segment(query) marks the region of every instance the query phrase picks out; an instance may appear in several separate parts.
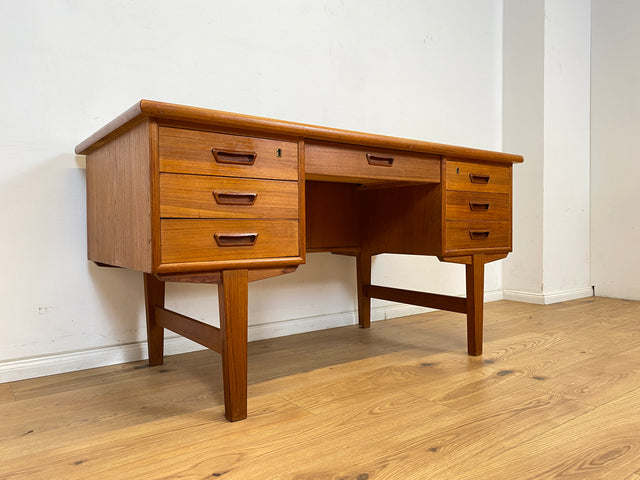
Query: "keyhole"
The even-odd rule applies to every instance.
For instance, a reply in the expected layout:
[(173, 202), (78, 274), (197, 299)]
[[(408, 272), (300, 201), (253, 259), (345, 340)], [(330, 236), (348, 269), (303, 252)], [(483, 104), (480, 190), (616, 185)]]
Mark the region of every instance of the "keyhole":
[(457, 167), (456, 170), (456, 174), (459, 174), (459, 167)]
[(277, 157), (281, 157), (282, 156), (282, 152), (281, 148), (277, 148), (277, 153), (276, 151)]

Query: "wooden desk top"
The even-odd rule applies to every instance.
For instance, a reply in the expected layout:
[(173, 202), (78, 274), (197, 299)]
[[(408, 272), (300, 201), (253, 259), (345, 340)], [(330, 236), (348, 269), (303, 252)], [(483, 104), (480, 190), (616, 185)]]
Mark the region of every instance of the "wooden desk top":
[(469, 160), (509, 164), (523, 162), (523, 156), (478, 149), (365, 133), (252, 116), (232, 113), (196, 107), (186, 106), (147, 100), (141, 100), (81, 143), (74, 149), (77, 154), (88, 154), (120, 133), (145, 118), (155, 118), (160, 120), (186, 122), (196, 125), (234, 129), (300, 139), (308, 139), (424, 153), (457, 157), (464, 157)]

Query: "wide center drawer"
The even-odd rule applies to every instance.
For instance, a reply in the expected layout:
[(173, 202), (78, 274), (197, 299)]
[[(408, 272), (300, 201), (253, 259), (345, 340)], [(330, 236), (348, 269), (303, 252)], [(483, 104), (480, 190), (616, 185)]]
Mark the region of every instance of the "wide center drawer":
[(298, 256), (298, 222), (294, 220), (211, 220), (189, 219), (161, 219), (161, 263), (212, 262), (226, 260), (237, 260), (287, 257)]
[(298, 182), (209, 176), (161, 173), (160, 178), (160, 214), (162, 218), (266, 218), (297, 219), (299, 215), (298, 202)]
[(289, 180), (298, 180), (298, 143), (285, 141), (168, 127), (159, 127), (159, 155), (161, 172), (194, 174)]
[(440, 156), (392, 150), (388, 150), (322, 142), (306, 142), (305, 147), (305, 174), (307, 179), (318, 180), (326, 179), (344, 182), (366, 183), (380, 181), (403, 181), (435, 183), (440, 183)]

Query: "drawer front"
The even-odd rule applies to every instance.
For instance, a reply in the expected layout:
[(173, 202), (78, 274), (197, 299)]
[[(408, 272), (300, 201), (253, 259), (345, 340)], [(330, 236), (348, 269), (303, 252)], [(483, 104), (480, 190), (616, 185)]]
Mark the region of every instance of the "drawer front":
[(446, 230), (445, 235), (445, 250), (472, 250), (495, 249), (511, 249), (511, 223), (508, 221), (483, 221), (475, 222), (453, 221), (447, 221), (445, 226)]
[(440, 157), (436, 155), (419, 154), (410, 152), (360, 147), (319, 142), (310, 142), (305, 145), (305, 174), (308, 179), (332, 179), (362, 183), (374, 182), (382, 180), (393, 181), (430, 182), (440, 183)]
[(451, 161), (447, 161), (446, 166), (446, 188), (450, 190), (473, 191), (501, 193), (511, 193), (511, 166), (497, 166)]
[(511, 211), (510, 198), (509, 194), (452, 191), (446, 191), (446, 212), (445, 216), (447, 220), (500, 220), (509, 221), (511, 218)]
[(160, 172), (210, 175), (289, 180), (298, 180), (298, 143), (284, 141), (208, 132), (168, 127), (159, 127)]
[(160, 178), (160, 215), (164, 218), (262, 218), (297, 219), (299, 214), (298, 205), (298, 182), (286, 181), (251, 179), (161, 173)]
[(226, 260), (239, 260), (298, 256), (298, 222), (294, 220), (209, 220), (187, 219), (162, 219), (161, 224), (161, 263), (211, 262)]

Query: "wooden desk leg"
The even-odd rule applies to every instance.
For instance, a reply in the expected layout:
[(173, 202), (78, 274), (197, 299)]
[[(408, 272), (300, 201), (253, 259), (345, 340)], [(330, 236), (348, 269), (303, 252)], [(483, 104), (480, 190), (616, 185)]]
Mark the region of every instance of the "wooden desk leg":
[(222, 280), (218, 287), (220, 318), (220, 327), (222, 339), (222, 354), (225, 410), (225, 417), (231, 422), (247, 418), (247, 373), (248, 309), (248, 270), (242, 270), (226, 270), (222, 272)]
[(149, 363), (150, 366), (159, 365), (163, 363), (163, 356), (164, 328), (156, 320), (155, 307), (164, 307), (165, 293), (165, 282), (158, 280), (153, 274), (144, 273), (145, 308), (146, 312), (147, 339)]
[(366, 252), (361, 252), (356, 256), (357, 270), (357, 287), (358, 309), (358, 316), (359, 326), (362, 328), (370, 328), (371, 300), (366, 294), (365, 287), (371, 284), (371, 270), (372, 256)]
[(467, 311), (467, 332), (468, 354), (474, 356), (482, 355), (483, 330), (483, 310), (484, 288), (484, 254), (473, 254), (471, 264), (466, 264), (466, 289)]

